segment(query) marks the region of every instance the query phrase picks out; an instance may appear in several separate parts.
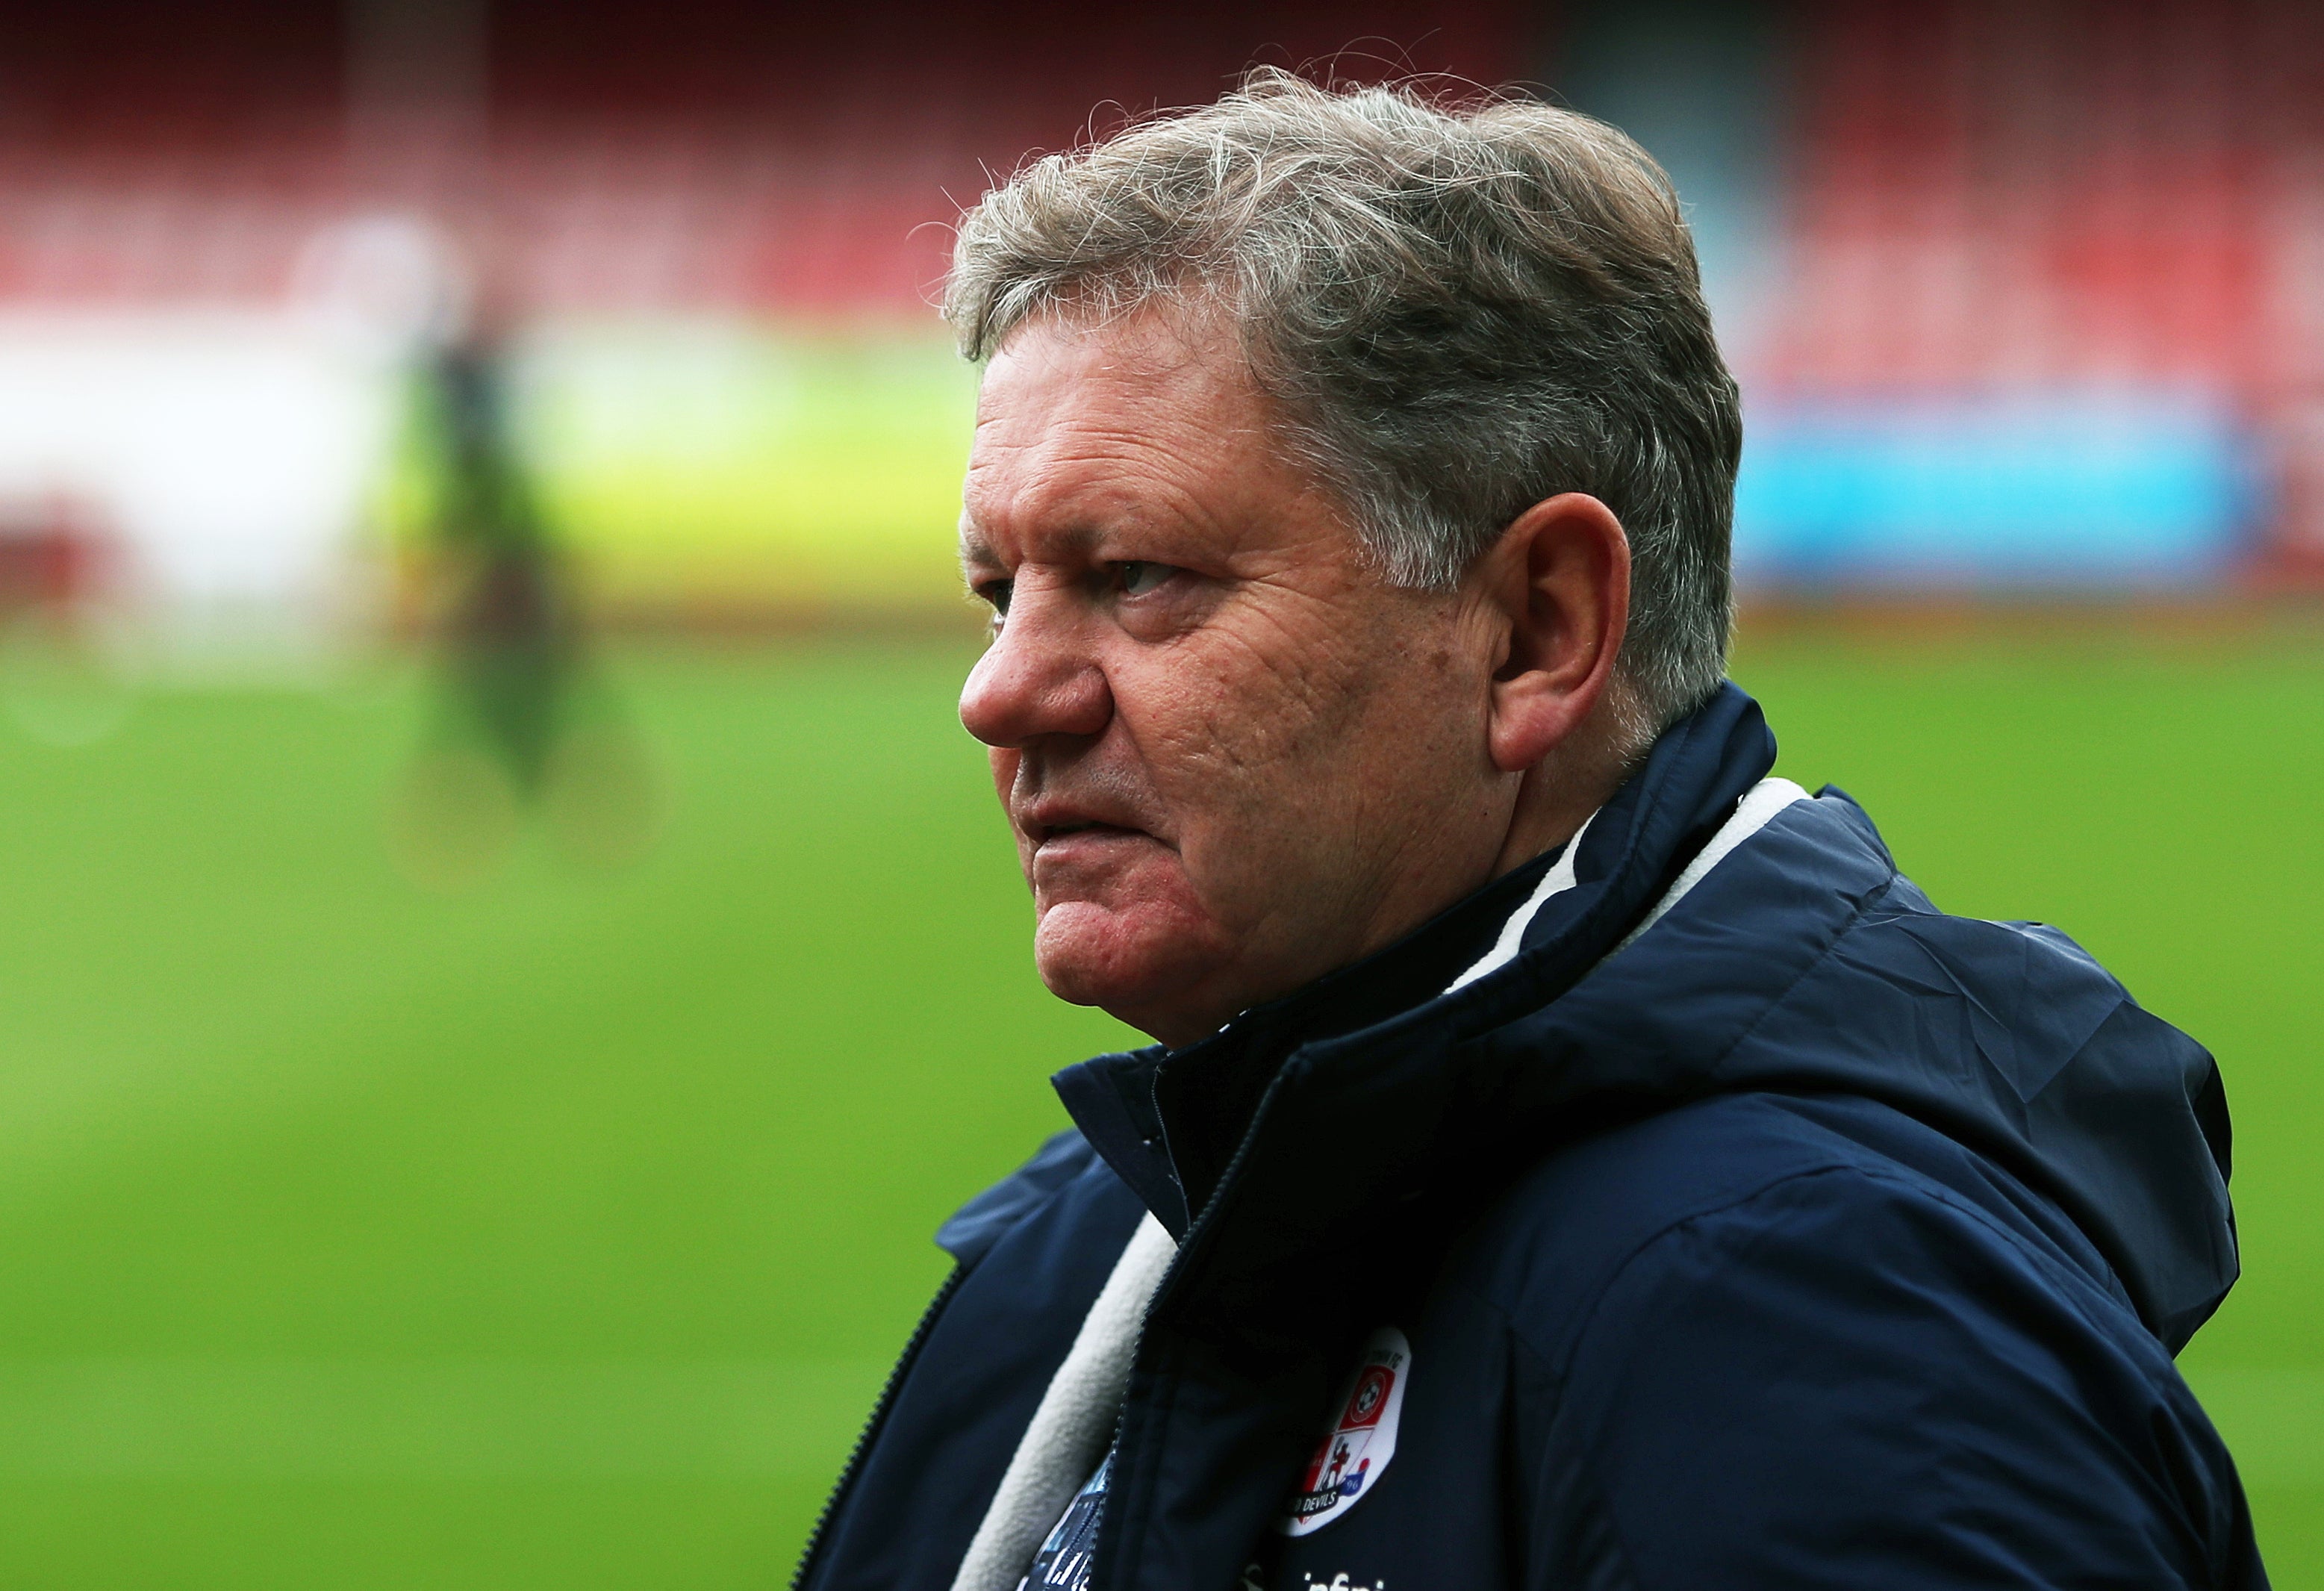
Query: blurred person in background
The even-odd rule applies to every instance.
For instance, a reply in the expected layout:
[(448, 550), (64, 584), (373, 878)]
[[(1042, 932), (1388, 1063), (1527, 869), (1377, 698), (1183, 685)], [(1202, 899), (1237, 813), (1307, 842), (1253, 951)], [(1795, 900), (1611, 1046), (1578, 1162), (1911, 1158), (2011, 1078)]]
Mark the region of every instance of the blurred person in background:
[(423, 373), (439, 430), (442, 488), (438, 538), (456, 580), (446, 622), (447, 661), (454, 683), (450, 710), (464, 713), (503, 760), (514, 786), (530, 795), (544, 780), (562, 691), (575, 661), (576, 626), (554, 548), (513, 435), (507, 329), (485, 319), (434, 352)]
[(522, 438), (515, 385), (522, 313), (497, 269), (484, 269), (483, 302), (420, 349), (414, 372), (423, 446), (435, 491), (426, 562), (438, 685), (432, 720), (400, 788), (395, 826), (400, 857), (415, 878), (440, 888), (468, 885), (504, 857), (525, 810), (537, 808), (559, 847), (572, 858), (604, 864), (630, 859), (644, 846), (652, 821), (652, 774), (642, 745), (594, 663), (571, 559), (552, 529)]
[(995, 625), (961, 706), (990, 759), (1035, 902), (1038, 967), (1060, 997), (1107, 1009), (1157, 1041), (1058, 1075), (1074, 1124), (942, 1230), (957, 1267), (915, 1337), (801, 1566), (814, 1589), (1014, 1587), (2264, 1586), (2235, 1467), (2172, 1362), (2236, 1278), (2226, 1108), (2214, 1063), (2054, 930), (1944, 917), (1903, 875), (1855, 803), (1769, 776), (1776, 746), (1756, 703), (1724, 678), (1739, 415), (1671, 185), (1637, 145), (1588, 117), (1518, 100), (1441, 105), (1406, 89), (1336, 92), (1266, 73), (1219, 104), (1029, 165), (964, 221), (946, 308), (967, 354), (987, 362), (963, 513), (963, 561)]

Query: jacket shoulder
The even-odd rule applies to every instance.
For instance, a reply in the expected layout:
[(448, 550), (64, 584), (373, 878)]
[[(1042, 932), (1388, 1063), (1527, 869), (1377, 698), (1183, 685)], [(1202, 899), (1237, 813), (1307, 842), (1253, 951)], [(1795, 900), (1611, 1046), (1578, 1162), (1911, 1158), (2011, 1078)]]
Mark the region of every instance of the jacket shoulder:
[[(1482, 1298), (1517, 1326), (1536, 1351), (1563, 1362), (1599, 1300), (1628, 1268), (1655, 1264), (1656, 1246), (1678, 1229), (1722, 1211), (1742, 1207), (1773, 1187), (1817, 1173), (1874, 1170), (1887, 1161), (1783, 1095), (1747, 1093), (1713, 1096), (1589, 1136), (1551, 1152), (1511, 1186), (1456, 1250), (1446, 1280)], [(1849, 1114), (1895, 1115), (1866, 1100), (1847, 1100), (1840, 1107)], [(1833, 1198), (1851, 1196), (1829, 1184)]]
[(1511, 1338), (1514, 1420), (1535, 1553), (1554, 1559), (1582, 1518), (1602, 1521), (1640, 1585), (1824, 1586), (2030, 1583), (2233, 1584), (2250, 1561), (2249, 1521), (2231, 1462), (2163, 1348), (2116, 1290), (2013, 1202), (1956, 1185), (1940, 1159), (1915, 1165), (1912, 1124), (1864, 1101), (1738, 1096), (1707, 1101), (1576, 1146), (1522, 1184), (1477, 1252), (1475, 1279)]
[(889, 1402), (827, 1526), (810, 1584), (823, 1591), (879, 1591), (948, 1586), (1036, 1409), (1144, 1211), (1135, 1196), (1074, 1133), (1054, 1136), (1018, 1171), (969, 1202), (939, 1234), (960, 1263), (899, 1369)]
[(1006, 1234), (1090, 1169), (1098, 1161), (1095, 1152), (1079, 1130), (1068, 1127), (1047, 1139), (1035, 1154), (1013, 1173), (973, 1198), (938, 1228), (934, 1242), (962, 1265), (973, 1264), (991, 1249)]

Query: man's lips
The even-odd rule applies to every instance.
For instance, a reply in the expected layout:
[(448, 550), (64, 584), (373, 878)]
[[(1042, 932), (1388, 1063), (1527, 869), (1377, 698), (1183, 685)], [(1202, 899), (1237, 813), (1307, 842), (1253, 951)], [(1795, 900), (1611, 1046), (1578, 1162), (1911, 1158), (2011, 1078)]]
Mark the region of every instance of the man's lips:
[(1093, 810), (1063, 801), (1042, 801), (1019, 813), (1018, 828), (1036, 849), (1080, 836), (1097, 840), (1130, 837), (1153, 838), (1152, 833), (1130, 820), (1132, 814), (1120, 810)]
[(1028, 822), (1022, 825), (1023, 831), (1037, 849), (1081, 836), (1095, 839), (1128, 837), (1151, 837), (1145, 830), (1129, 826), (1096, 820), (1073, 820), (1056, 823)]

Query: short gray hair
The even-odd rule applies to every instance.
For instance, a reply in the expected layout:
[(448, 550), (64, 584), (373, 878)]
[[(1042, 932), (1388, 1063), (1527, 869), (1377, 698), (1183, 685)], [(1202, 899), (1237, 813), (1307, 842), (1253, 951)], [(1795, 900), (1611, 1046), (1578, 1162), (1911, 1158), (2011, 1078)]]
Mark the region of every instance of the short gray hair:
[(1631, 622), (1617, 670), (1646, 730), (1683, 717), (1721, 682), (1732, 620), (1729, 542), (1742, 430), (1738, 392), (1714, 342), (1689, 233), (1670, 180), (1641, 148), (1618, 130), (1578, 113), (1511, 97), (1446, 101), (1406, 85), (1342, 91), (1263, 69), (1215, 105), (1138, 122), (1111, 139), (1030, 162), (964, 217), (944, 305), (966, 357), (982, 360), (1027, 319), (1054, 310), (1110, 318), (1159, 300), (1213, 294), (1234, 315), (1256, 377), (1282, 407), (1286, 439), (1345, 504), (1389, 578), (1410, 587), (1450, 587), (1526, 507), (1565, 490), (1596, 495), (1620, 518), (1634, 550)]

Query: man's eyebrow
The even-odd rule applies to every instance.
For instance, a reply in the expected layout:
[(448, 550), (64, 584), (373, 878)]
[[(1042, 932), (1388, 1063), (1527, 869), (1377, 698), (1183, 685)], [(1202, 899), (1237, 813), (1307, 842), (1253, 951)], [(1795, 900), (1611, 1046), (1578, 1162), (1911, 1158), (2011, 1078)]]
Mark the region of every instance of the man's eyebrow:
[[(1086, 557), (1106, 536), (1108, 528), (1095, 522), (1084, 522), (1046, 538), (1046, 548), (1052, 555), (1063, 553)], [(963, 568), (1000, 566), (1003, 561), (980, 532), (965, 523), (960, 532), (959, 558)]]
[(986, 541), (974, 529), (964, 527), (960, 534), (959, 560), (964, 570), (973, 568), (996, 566), (1000, 561)]

